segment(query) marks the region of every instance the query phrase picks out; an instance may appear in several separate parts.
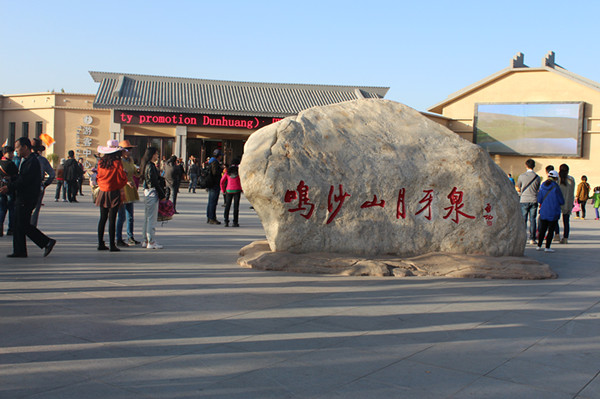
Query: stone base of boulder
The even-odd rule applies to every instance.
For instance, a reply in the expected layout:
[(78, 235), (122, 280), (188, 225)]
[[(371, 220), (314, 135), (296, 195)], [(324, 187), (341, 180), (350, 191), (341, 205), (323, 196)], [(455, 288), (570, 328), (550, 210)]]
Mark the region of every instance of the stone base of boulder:
[(307, 253), (299, 254), (287, 252), (272, 252), (267, 241), (256, 241), (241, 249), (238, 264), (243, 267), (261, 270), (280, 271), (299, 273), (342, 275), (344, 276), (409, 277), (417, 276), (422, 277), (512, 279), (555, 279), (557, 275), (548, 265), (527, 257), (494, 257), (482, 255), (431, 253), (409, 258), (402, 258), (386, 256), (368, 258), (342, 254), (326, 253)]

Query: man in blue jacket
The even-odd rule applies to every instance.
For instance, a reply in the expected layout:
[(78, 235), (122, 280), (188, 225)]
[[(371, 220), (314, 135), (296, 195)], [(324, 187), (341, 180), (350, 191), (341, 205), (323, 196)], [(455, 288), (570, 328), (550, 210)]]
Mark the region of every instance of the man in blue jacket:
[(538, 246), (536, 250), (540, 251), (544, 237), (546, 236), (546, 243), (545, 252), (555, 252), (550, 248), (556, 226), (561, 215), (561, 207), (564, 203), (564, 199), (560, 189), (556, 182), (559, 176), (555, 169), (548, 172), (548, 179), (541, 184), (537, 198), (539, 205), (539, 210), (540, 220)]

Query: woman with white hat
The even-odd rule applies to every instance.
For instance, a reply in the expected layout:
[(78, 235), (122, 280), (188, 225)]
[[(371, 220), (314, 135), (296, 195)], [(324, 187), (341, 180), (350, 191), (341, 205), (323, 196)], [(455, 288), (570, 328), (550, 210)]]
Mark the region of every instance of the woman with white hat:
[[(109, 250), (113, 252), (121, 251), (116, 245), (115, 237), (116, 235), (116, 219), (118, 210), (122, 202), (122, 189), (127, 183), (127, 176), (123, 168), (121, 160), (121, 154), (122, 148), (117, 140), (109, 140), (106, 147), (102, 146), (98, 146), (98, 152), (104, 155), (98, 160), (97, 179), (99, 190), (95, 203), (100, 207), (100, 218), (98, 226), (98, 250)], [(110, 248), (105, 245), (104, 238), (104, 232), (107, 219), (109, 222), (109, 230)]]

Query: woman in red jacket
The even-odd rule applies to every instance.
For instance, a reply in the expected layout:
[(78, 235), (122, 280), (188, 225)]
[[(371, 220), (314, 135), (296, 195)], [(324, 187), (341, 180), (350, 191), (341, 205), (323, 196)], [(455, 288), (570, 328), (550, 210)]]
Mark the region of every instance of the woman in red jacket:
[[(100, 209), (100, 218), (98, 226), (98, 250), (109, 250), (112, 252), (120, 251), (115, 242), (117, 213), (122, 201), (122, 189), (127, 183), (127, 176), (123, 168), (121, 160), (121, 153), (122, 149), (117, 140), (109, 140), (106, 147), (99, 146), (97, 151), (103, 155), (98, 162), (97, 175), (97, 180), (99, 191), (95, 203)], [(110, 249), (105, 245), (104, 238), (104, 232), (107, 219), (109, 222), (109, 229)]]

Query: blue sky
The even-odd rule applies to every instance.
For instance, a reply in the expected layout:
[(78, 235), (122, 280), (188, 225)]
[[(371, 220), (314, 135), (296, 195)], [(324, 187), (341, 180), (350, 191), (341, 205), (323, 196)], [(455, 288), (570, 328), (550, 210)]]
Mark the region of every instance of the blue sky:
[(237, 81), (380, 86), (390, 87), (387, 97), (423, 111), (464, 87), (505, 68), (517, 52), (524, 52), (526, 65), (538, 67), (547, 51), (556, 51), (556, 64), (595, 81), (600, 81), (600, 58), (594, 20), (600, 15), (600, 1), (582, 2), (509, 0), (501, 2), (471, 1), (311, 1), (293, 2), (271, 1), (112, 1), (0, 1), (2, 36), (0, 40), (0, 93), (5, 94), (48, 91), (52, 89), (78, 93), (96, 93), (97, 86), (88, 74), (89, 70)]

